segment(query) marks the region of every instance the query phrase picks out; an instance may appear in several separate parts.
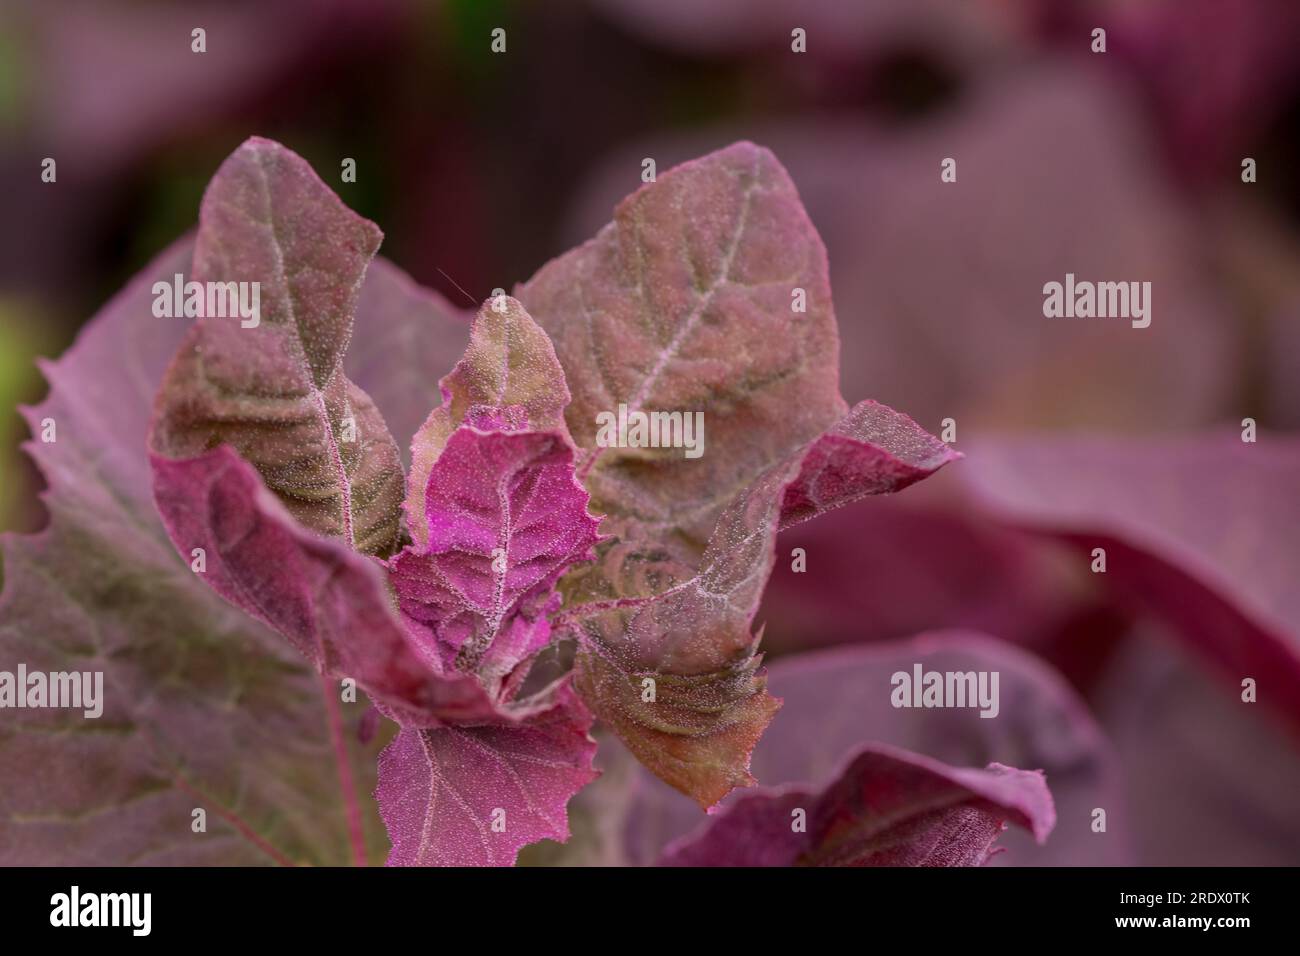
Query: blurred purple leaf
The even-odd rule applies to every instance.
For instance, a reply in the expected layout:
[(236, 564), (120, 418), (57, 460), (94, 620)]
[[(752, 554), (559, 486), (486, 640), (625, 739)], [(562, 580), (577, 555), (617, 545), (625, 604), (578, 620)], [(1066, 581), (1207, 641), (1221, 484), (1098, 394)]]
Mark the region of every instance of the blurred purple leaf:
[(1153, 123), (1164, 135), (1170, 162), (1200, 185), (1210, 186), (1239, 174), (1239, 162), (1284, 108), (1298, 76), (1294, 37), (1300, 32), (1300, 8), (1288, 0), (1256, 0), (1229, 6), (1212, 0), (1158, 0), (1137, 4), (1114, 0), (1081, 5), (1037, 0), (1035, 14), (1042, 22), (1042, 29), (1057, 48), (1078, 50), (1097, 25), (1107, 29), (1107, 58), (1132, 74)]
[[(1091, 577), (1079, 569), (1071, 554), (1037, 536), (1001, 525), (976, 510), (952, 501), (953, 473), (944, 472), (906, 496), (891, 497), (781, 531), (777, 544), (778, 557), (758, 615), (766, 624), (765, 646), (773, 653), (791, 653), (830, 645), (900, 639), (939, 628), (958, 628), (988, 633), (1043, 654), (1068, 622), (1096, 607), (1098, 600)], [(795, 549), (802, 550), (801, 571), (795, 568)]]
[[(1041, 846), (1013, 831), (1003, 838), (1008, 852), (994, 858), (997, 865), (1119, 865), (1131, 862), (1121, 777), (1114, 754), (1082, 701), (1058, 674), (1035, 657), (999, 641), (971, 633), (949, 632), (925, 635), (905, 641), (842, 648), (781, 658), (770, 665), (769, 686), (785, 700), (781, 711), (754, 751), (751, 770), (764, 788), (792, 784), (822, 787), (852, 751), (870, 741), (921, 754), (954, 766), (982, 766), (992, 763), (1044, 769), (1061, 822), (1051, 839)], [(607, 797), (601, 812), (612, 813), (620, 800), (626, 803), (623, 852), (631, 863), (654, 861), (667, 843), (692, 831), (698, 823), (698, 812), (689, 801), (642, 772), (620, 798)], [(915, 664), (940, 672), (999, 672), (999, 714), (985, 719), (974, 709), (895, 709), (891, 704), (891, 676), (898, 671), (910, 672)], [(1108, 807), (1110, 829), (1104, 835), (1090, 832), (1092, 809)], [(584, 813), (586, 793), (577, 800), (576, 813)], [(739, 792), (723, 806), (743, 798)]]
[[(1111, 660), (1090, 699), (1113, 744), (1119, 763), (1136, 862), (1146, 866), (1293, 866), (1300, 857), (1300, 816), (1295, 813), (1295, 794), (1300, 791), (1300, 749), (1291, 728), (1279, 726), (1262, 710), (1241, 700), (1239, 688), (1224, 685), (1182, 652), (1174, 636), (1147, 620), (1132, 630)], [(1110, 810), (1109, 824), (1113, 831), (1117, 815)]]
[(1259, 702), (1300, 724), (1300, 594), (1295, 587), (1295, 570), (1300, 562), (1300, 538), (1282, 531), (1300, 526), (1300, 439), (1263, 432), (1256, 443), (1243, 442), (1237, 433), (1217, 433), (1185, 438), (1139, 439), (1046, 437), (981, 441), (971, 453), (964, 479), (988, 508), (1005, 519), (1065, 539), (1079, 550), (1080, 564), (1090, 564), (1092, 548), (1106, 551), (1106, 570), (1096, 581), (1126, 602), (1162, 616), (1237, 687), (1248, 677), (1258, 681)]
[(744, 793), (694, 835), (670, 845), (661, 863), (678, 866), (980, 866), (987, 862), (1008, 819), (1029, 830), (1041, 844), (1057, 822), (1052, 800), (1041, 771), (1024, 771), (993, 763), (984, 769), (960, 769), (902, 750), (876, 745), (860, 748), (821, 791), (797, 785)]

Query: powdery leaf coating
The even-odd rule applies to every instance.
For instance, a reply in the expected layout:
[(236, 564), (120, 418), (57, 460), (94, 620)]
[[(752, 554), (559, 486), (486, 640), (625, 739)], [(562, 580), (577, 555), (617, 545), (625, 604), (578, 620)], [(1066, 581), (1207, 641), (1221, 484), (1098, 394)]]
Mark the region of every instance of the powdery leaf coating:
[(409, 449), (403, 439), (416, 431), (442, 399), (433, 371), (451, 368), (465, 352), (474, 313), (454, 306), (438, 293), (420, 286), (403, 271), (379, 256), (370, 263), (357, 302), (354, 335), (343, 361), (347, 377), (372, 398), (409, 465)]
[(673, 581), (672, 564), (613, 548), (604, 553), (603, 577), (621, 588), (610, 598), (571, 608), (581, 637), (576, 680), (586, 700), (651, 771), (708, 808), (733, 788), (753, 783), (748, 768), (749, 753), (780, 704), (765, 692), (752, 622), (775, 559), (775, 539), (780, 523), (792, 523), (868, 495), (899, 491), (960, 456), (899, 413), (868, 401), (857, 406), (834, 428), (761, 476), (723, 511), (696, 574)]
[[(185, 321), (153, 317), (151, 283), (189, 270), (192, 240), (178, 241), (147, 266), (89, 322), (64, 357), (43, 367), (52, 388), (46, 401), (24, 413), (35, 434), (46, 417), (57, 421), (57, 442), (28, 445), (48, 483), (49, 526), (34, 536), (3, 535), (4, 592), (0, 599), (0, 670), (103, 670), (104, 714), (91, 721), (75, 710), (39, 709), (5, 710), (0, 735), (0, 861), (7, 865), (263, 865), (278, 862), (341, 865), (349, 860), (346, 817), (329, 733), (330, 705), (318, 678), (281, 639), (215, 594), (174, 551), (151, 500), (146, 444), (153, 388), (187, 329)], [(383, 846), (382, 823), (369, 797), (376, 750), (348, 743), (348, 759), (371, 851)], [(193, 833), (191, 811), (206, 808), (207, 832)], [(341, 704), (348, 726), (358, 717), (359, 705)]]
[(504, 295), (488, 300), (475, 318), (465, 353), (440, 383), (443, 404), (431, 412), (412, 440), (412, 467), (407, 480), (405, 507), (409, 532), (417, 545), (426, 545), (428, 532), (425, 506), (430, 473), (453, 431), (472, 414), (496, 414), (537, 431), (564, 430), (563, 412), (570, 399), (564, 373), (547, 336), (516, 299)]
[[(993, 854), (993, 846), (1008, 819), (1029, 830), (1041, 844), (1056, 824), (1055, 809), (1041, 771), (1022, 771), (993, 762), (984, 769), (953, 768), (930, 758), (877, 744), (861, 748), (826, 788), (820, 791), (799, 785), (744, 794), (697, 833), (667, 848), (662, 863), (680, 866), (980, 866)], [(801, 809), (805, 826), (801, 833), (795, 822)]]
[(409, 546), (391, 561), (391, 579), (404, 616), (429, 651), (437, 656), (444, 671), (472, 672), (491, 689), (549, 641), (551, 629), (546, 616), (560, 605), (554, 584), (573, 563), (593, 559), (599, 521), (586, 512), (588, 496), (573, 474), (573, 449), (562, 432), (486, 432), (467, 425), (453, 432), (429, 474), (426, 492), (426, 544)]
[(897, 491), (930, 474), (947, 463), (964, 457), (920, 428), (913, 420), (869, 399), (856, 405), (847, 416), (826, 432), (803, 454), (797, 477), (785, 487), (779, 524), (782, 529), (868, 496)]
[(229, 444), (257, 469), (266, 484), (305, 527), (342, 539), (362, 552), (386, 556), (398, 545), (403, 478), (397, 449), (372, 401), (343, 375), (342, 358), (352, 334), (353, 316), (364, 273), (382, 238), (377, 226), (349, 211), (299, 156), (268, 140), (253, 137), (223, 163), (204, 194), (192, 278), (200, 282), (260, 282), (260, 322), (246, 329), (239, 318), (209, 316), (195, 322), (167, 373), (157, 399), (151, 447), (156, 454), (175, 459), (193, 458), (222, 443)]
[(1243, 443), (1236, 432), (1181, 439), (1045, 438), (980, 442), (971, 456), (974, 469), (964, 477), (983, 502), (1005, 518), (1063, 538), (1080, 549), (1080, 562), (1090, 562), (1093, 547), (1106, 549), (1106, 572), (1093, 577), (1126, 600), (1161, 614), (1236, 686), (1247, 675), (1260, 681), (1260, 700), (1300, 723), (1300, 597), (1294, 584), (1300, 538), (1278, 530), (1300, 528), (1300, 439), (1261, 432), (1257, 443)]
[[(664, 173), (619, 204), (613, 220), (595, 238), (546, 265), (515, 292), (553, 342), (574, 394), (564, 416), (576, 443), (584, 452), (578, 469), (598, 511), (609, 516), (606, 530), (627, 540), (648, 537), (665, 544), (689, 562), (699, 559), (719, 514), (738, 490), (838, 420), (846, 410), (838, 390), (838, 344), (824, 249), (788, 175), (769, 151), (744, 141)], [(705, 454), (685, 461), (679, 448), (598, 448), (596, 415), (617, 413), (620, 403), (631, 411), (705, 412)], [(807, 312), (792, 311), (793, 290), (805, 290)]]
[(206, 569), (201, 578), (218, 594), (283, 635), (324, 675), (355, 679), (387, 714), (404, 725), (423, 726), (495, 718), (498, 709), (479, 683), (467, 675), (443, 673), (436, 656), (422, 652), (394, 612), (379, 563), (302, 527), (264, 487), (255, 469), (224, 444), (201, 456), (180, 462), (153, 455), (155, 498), (171, 538), (182, 555), (204, 548)]
[(377, 799), (393, 845), (388, 865), (513, 865), (521, 847), (542, 839), (567, 840), (569, 835), (566, 806), (571, 796), (597, 776), (591, 765), (596, 746), (588, 732), (593, 718), (568, 686), (562, 687), (553, 707), (522, 726), (483, 726), (417, 730), (404, 728), (380, 757)]

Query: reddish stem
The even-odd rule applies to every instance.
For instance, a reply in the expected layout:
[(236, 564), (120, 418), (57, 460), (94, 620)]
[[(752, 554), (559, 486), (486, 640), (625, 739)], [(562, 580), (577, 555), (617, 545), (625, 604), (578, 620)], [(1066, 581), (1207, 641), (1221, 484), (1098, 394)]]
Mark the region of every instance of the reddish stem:
[(205, 804), (212, 806), (217, 815), (231, 824), (246, 839), (282, 866), (294, 867), (296, 864), (259, 835), (245, 820), (232, 810), (223, 806), (214, 798), (200, 788), (186, 780), (178, 773), (173, 771), (172, 776), (173, 782), (181, 789), (192, 795)]
[(321, 675), (321, 688), (325, 703), (340, 785), (346, 809), (349, 837), (355, 866), (367, 866), (368, 862), (362, 822), (361, 808), (357, 800), (355, 783), (344, 737), (342, 718), (335, 686), (329, 678)]

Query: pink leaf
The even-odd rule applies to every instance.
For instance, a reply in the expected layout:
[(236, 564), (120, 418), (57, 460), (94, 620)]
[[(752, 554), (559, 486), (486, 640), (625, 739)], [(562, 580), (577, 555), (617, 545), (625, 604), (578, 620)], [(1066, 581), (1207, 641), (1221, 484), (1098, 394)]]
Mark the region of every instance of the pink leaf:
[(699, 866), (980, 866), (988, 860), (1007, 820), (1030, 830), (1041, 844), (1055, 825), (1055, 810), (1042, 773), (1019, 770), (992, 762), (984, 770), (953, 768), (930, 758), (879, 745), (862, 747), (821, 791), (800, 785), (744, 794), (696, 834), (669, 847), (662, 862), (668, 865)]
[(597, 776), (591, 766), (596, 744), (587, 733), (592, 719), (570, 688), (564, 687), (552, 708), (522, 726), (489, 726), (418, 729), (404, 728), (379, 758), (380, 780), (376, 795), (393, 844), (389, 865), (512, 865), (520, 848), (541, 839), (567, 840), (569, 831), (566, 807), (571, 796)]
[(323, 674), (356, 680), (395, 720), (415, 727), (494, 718), (497, 708), (479, 684), (467, 675), (441, 675), (435, 658), (420, 653), (390, 605), (380, 564), (301, 527), (263, 486), (255, 470), (228, 446), (222, 446), (185, 462), (153, 456), (155, 497), (173, 542), (184, 556), (203, 548), (203, 580), (226, 599), (283, 635)]
[(565, 432), (563, 411), (570, 398), (564, 373), (547, 336), (518, 301), (505, 295), (487, 301), (474, 319), (466, 352), (440, 383), (443, 404), (431, 412), (412, 440), (412, 466), (407, 482), (405, 508), (409, 530), (417, 546), (425, 545), (428, 532), (425, 509), (431, 471), (454, 430), (472, 419), (479, 425)]
[(427, 547), (409, 546), (391, 562), (391, 578), (405, 616), (444, 670), (475, 672), (489, 687), (494, 687), (520, 663), (549, 642), (551, 628), (545, 616), (560, 604), (553, 587), (573, 563), (592, 559), (598, 521), (586, 512), (588, 496), (573, 475), (573, 449), (561, 432), (485, 432), (466, 425), (454, 432), (431, 469), (426, 492)]

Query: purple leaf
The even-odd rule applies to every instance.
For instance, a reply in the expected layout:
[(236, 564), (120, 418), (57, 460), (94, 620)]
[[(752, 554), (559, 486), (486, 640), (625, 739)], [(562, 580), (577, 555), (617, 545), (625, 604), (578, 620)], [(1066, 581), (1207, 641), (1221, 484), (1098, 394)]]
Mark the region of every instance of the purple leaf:
[(440, 384), (443, 404), (431, 411), (412, 441), (412, 468), (407, 480), (405, 507), (409, 532), (417, 545), (424, 546), (428, 532), (425, 510), (431, 470), (453, 432), (471, 416), (498, 415), (511, 421), (516, 429), (530, 428), (535, 431), (564, 430), (563, 410), (570, 398), (563, 371), (548, 338), (518, 301), (505, 295), (489, 300), (475, 317), (465, 354)]
[[(838, 391), (838, 344), (824, 249), (788, 175), (768, 149), (739, 143), (664, 173), (617, 205), (613, 221), (589, 242), (547, 264), (516, 293), (550, 337), (574, 395), (564, 415), (576, 443), (584, 452), (579, 468), (596, 510), (609, 516), (607, 530), (626, 538), (649, 534), (691, 560), (699, 559), (719, 514), (739, 489), (840, 419), (846, 409)], [(597, 415), (617, 412), (621, 403), (631, 412), (657, 410), (705, 413), (706, 441), (702, 457), (685, 460), (680, 448), (617, 448), (597, 446)], [(795, 312), (796, 290), (803, 291), (807, 312)]]
[(784, 528), (869, 496), (897, 492), (963, 456), (937, 441), (908, 417), (870, 400), (862, 402), (803, 453), (797, 477), (786, 485), (781, 506), (779, 528)]
[[(807, 522), (783, 531), (777, 541), (778, 556), (758, 616), (766, 623), (765, 646), (771, 654), (804, 651), (830, 645), (902, 639), (934, 629), (957, 628), (987, 633), (1047, 655), (1070, 623), (1095, 611), (1101, 601), (1089, 573), (1051, 541), (1010, 528), (978, 510), (954, 503), (936, 504), (932, 491), (950, 491), (960, 468), (934, 477), (914, 493), (877, 500), (868, 507), (848, 509), (831, 518)], [(795, 549), (801, 549), (804, 561), (795, 565)], [(1092, 660), (1095, 648), (1088, 647), (1081, 656)]]
[[(347, 770), (360, 788), (345, 794), (329, 730), (331, 702), (339, 699), (281, 639), (216, 595), (175, 553), (152, 502), (145, 444), (153, 388), (186, 330), (183, 322), (153, 317), (151, 283), (189, 269), (191, 241), (182, 239), (149, 264), (87, 326), (63, 358), (44, 367), (52, 389), (45, 402), (25, 413), (35, 435), (47, 418), (57, 425), (57, 440), (27, 446), (48, 480), (49, 525), (36, 536), (3, 535), (4, 590), (0, 598), (0, 670), (102, 671), (103, 714), (91, 720), (74, 710), (38, 709), (6, 710), (0, 735), (0, 855), (6, 865), (262, 865), (278, 862), (341, 865), (350, 860), (348, 805), (356, 806), (370, 851), (380, 850), (383, 826), (369, 797), (376, 749), (346, 748)], [(206, 831), (191, 830), (195, 807), (206, 810)], [(343, 720), (355, 721), (364, 705), (341, 704)]]
[(569, 834), (566, 806), (571, 796), (597, 776), (591, 766), (596, 744), (588, 734), (592, 718), (569, 687), (562, 688), (553, 707), (522, 726), (449, 727), (438, 729), (403, 729), (379, 759), (380, 782), (376, 795), (393, 844), (389, 865), (512, 865), (520, 848), (541, 839), (566, 840)]
[[(1201, 425), (1234, 413), (1232, 371), (1222, 357), (1246, 347), (1218, 289), (1186, 239), (1195, 229), (1151, 157), (1146, 135), (1123, 91), (1098, 72), (1038, 63), (1021, 78), (990, 77), (956, 108), (927, 117), (934, 138), (960, 165), (957, 183), (941, 184), (930, 138), (904, 135), (897, 128), (847, 116), (713, 127), (686, 135), (656, 134), (622, 148), (591, 175), (565, 236), (579, 240), (604, 221), (642, 157), (655, 157), (660, 169), (728, 142), (740, 133), (757, 138), (781, 157), (826, 245), (838, 318), (842, 393), (851, 402), (870, 397), (903, 411), (934, 432), (948, 416), (958, 422), (958, 448), (981, 427), (1088, 426), (1130, 431)], [(1155, 291), (1151, 327), (1135, 330), (1123, 321), (1044, 318), (1042, 286), (1069, 272), (1082, 279), (1151, 280)], [(523, 295), (535, 317), (553, 333), (548, 316)], [(566, 371), (571, 371), (560, 337), (553, 334)]]
[(1110, 660), (1093, 694), (1094, 707), (1118, 753), (1139, 861), (1143, 866), (1293, 866), (1300, 857), (1300, 816), (1295, 811), (1295, 794), (1300, 791), (1300, 754), (1292, 728), (1270, 719), (1269, 713), (1241, 700), (1240, 687), (1226, 686), (1180, 650), (1168, 634), (1148, 620), (1137, 624)]
[(374, 403), (342, 374), (342, 357), (352, 333), (353, 313), (364, 273), (381, 239), (377, 227), (348, 210), (301, 158), (275, 143), (253, 137), (224, 162), (205, 193), (194, 255), (193, 280), (202, 283), (247, 283), (249, 303), (257, 289), (261, 315), (202, 318), (194, 324), (167, 373), (157, 399), (151, 447), (155, 455), (178, 460), (195, 457), (225, 442), (256, 467), (265, 483), (303, 526), (338, 538), (362, 552), (386, 556), (397, 546), (403, 478), (397, 450)]
[[(564, 417), (582, 453), (578, 469), (609, 532), (621, 539), (604, 545), (595, 564), (572, 573), (563, 584), (569, 625), (582, 628), (577, 685), (590, 705), (652, 770), (708, 807), (748, 778), (748, 754), (779, 704), (766, 695), (750, 623), (772, 564), (772, 545), (787, 484), (792, 486), (791, 520), (861, 495), (904, 487), (952, 457), (945, 448), (885, 408), (874, 422), (866, 405), (813, 448), (808, 446), (845, 415), (837, 384), (838, 346), (824, 250), (789, 177), (769, 151), (744, 141), (669, 171), (619, 204), (613, 221), (591, 241), (546, 265), (516, 293), (550, 335), (574, 393)], [(648, 411), (699, 412), (707, 424), (707, 450), (693, 460), (675, 448), (613, 447), (598, 438), (601, 415), (625, 417)], [(928, 458), (909, 461), (929, 441)]]
[(826, 434), (762, 475), (722, 513), (696, 574), (674, 581), (667, 561), (647, 575), (643, 567), (656, 561), (653, 554), (630, 554), (616, 547), (604, 553), (603, 577), (623, 587), (613, 598), (569, 608), (582, 635), (577, 680), (584, 697), (649, 769), (708, 808), (734, 787), (749, 785), (748, 756), (779, 704), (765, 692), (752, 622), (775, 558), (774, 544), (779, 522), (791, 523), (870, 494), (899, 491), (960, 456), (918, 428), (911, 420), (875, 403), (862, 403)]
[(1178, 439), (1046, 438), (981, 442), (972, 453), (966, 479), (982, 501), (1006, 519), (1056, 536), (1077, 547), (1081, 564), (1091, 566), (1093, 548), (1105, 549), (1106, 571), (1093, 577), (1132, 606), (1147, 608), (1163, 617), (1236, 686), (1249, 676), (1258, 682), (1260, 702), (1300, 722), (1300, 598), (1294, 586), (1294, 570), (1300, 560), (1295, 534), (1278, 534), (1278, 529), (1300, 527), (1300, 440), (1262, 432), (1257, 443), (1246, 443), (1236, 433)]
[(443, 674), (436, 655), (422, 652), (393, 610), (380, 564), (300, 526), (265, 488), (255, 470), (226, 445), (184, 462), (153, 456), (155, 497), (170, 536), (183, 555), (202, 548), (205, 569), (199, 576), (218, 594), (286, 637), (323, 675), (355, 679), (392, 718), (412, 727), (496, 718), (498, 708), (478, 682), (468, 675)]
[(562, 432), (486, 432), (464, 425), (453, 433), (430, 471), (426, 491), (427, 545), (411, 545), (391, 561), (391, 577), (402, 611), (431, 654), (436, 654), (444, 671), (474, 672), (490, 688), (495, 688), (521, 662), (550, 642), (548, 616), (561, 602), (554, 585), (572, 564), (593, 558), (599, 520), (586, 513), (587, 495), (573, 474), (573, 449)]
[[(469, 335), (472, 314), (449, 304), (440, 294), (420, 286), (396, 266), (379, 256), (370, 264), (357, 301), (354, 337), (343, 360), (347, 376), (373, 399), (393, 435), (402, 438), (413, 434), (442, 400), (433, 372), (452, 367), (464, 352)], [(403, 440), (397, 442), (409, 466), (409, 450)]]
[[(1045, 770), (1062, 825), (1042, 847), (1014, 831), (1002, 839), (1009, 851), (995, 858), (998, 865), (1123, 865), (1132, 863), (1130, 834), (1136, 835), (1126, 804), (1121, 769), (1115, 754), (1083, 702), (1059, 674), (1032, 655), (981, 634), (942, 632), (867, 646), (844, 647), (780, 658), (769, 665), (769, 687), (785, 701), (781, 711), (753, 753), (751, 771), (764, 787), (801, 783), (815, 791), (864, 743), (877, 742), (961, 767), (994, 763)], [(646, 863), (657, 859), (666, 844), (691, 832), (698, 826), (698, 809), (691, 803), (642, 771), (620, 812), (626, 820), (622, 843), (629, 862)], [(995, 718), (981, 717), (979, 708), (895, 708), (891, 699), (895, 672), (911, 673), (918, 663), (928, 672), (997, 672), (999, 713)], [(1109, 816), (1107, 833), (1091, 832), (1092, 810), (1105, 807)], [(617, 766), (615, 755), (602, 744), (602, 758)], [(582, 813), (589, 795), (578, 798), (576, 811)], [(743, 798), (743, 790), (724, 802), (724, 807)], [(614, 807), (602, 806), (602, 813), (615, 813)]]
[(1022, 771), (993, 762), (984, 769), (955, 769), (930, 758), (879, 745), (861, 748), (823, 790), (796, 785), (744, 794), (694, 835), (668, 848), (662, 863), (681, 866), (978, 866), (986, 863), (1007, 820), (1030, 830), (1041, 844), (1055, 825), (1055, 810), (1041, 771)]

